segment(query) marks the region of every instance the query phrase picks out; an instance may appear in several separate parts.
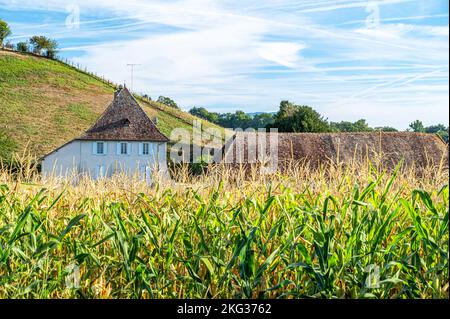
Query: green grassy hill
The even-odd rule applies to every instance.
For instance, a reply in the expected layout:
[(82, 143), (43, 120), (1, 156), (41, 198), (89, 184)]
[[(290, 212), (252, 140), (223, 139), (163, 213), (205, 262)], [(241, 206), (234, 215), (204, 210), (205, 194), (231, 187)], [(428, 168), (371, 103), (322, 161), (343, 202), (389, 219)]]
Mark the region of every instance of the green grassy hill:
[[(26, 54), (21, 54), (0, 49), (0, 157), (5, 157), (12, 151), (21, 152), (25, 149), (30, 150), (33, 155), (41, 156), (67, 141), (78, 136), (91, 125), (106, 108), (112, 100), (115, 88), (106, 82), (76, 69), (61, 62)], [(138, 98), (139, 102), (151, 119), (158, 117), (158, 127), (166, 135), (170, 137), (172, 129), (182, 127), (192, 131), (192, 121), (197, 118), (188, 113), (154, 102)], [(204, 127), (219, 127), (209, 122), (202, 120)]]

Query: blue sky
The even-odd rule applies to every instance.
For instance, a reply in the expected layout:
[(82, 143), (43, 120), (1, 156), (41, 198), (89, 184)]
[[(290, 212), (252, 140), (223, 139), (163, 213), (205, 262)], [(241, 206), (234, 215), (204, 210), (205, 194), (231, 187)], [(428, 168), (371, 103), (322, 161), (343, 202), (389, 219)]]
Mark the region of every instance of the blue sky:
[(193, 106), (203, 106), (211, 110), (222, 112), (240, 109), (247, 112), (276, 111), (281, 100), (287, 99), (298, 104), (308, 104), (333, 121), (367, 119), (371, 126), (388, 125), (403, 129), (415, 119), (422, 119), (426, 125), (437, 123), (449, 124), (449, 47), (448, 0), (390, 0), (370, 1), (348, 0), (313, 0), (291, 1), (230, 0), (148, 1), (91, 0), (67, 1), (0, 0), (0, 17), (10, 23), (13, 33), (9, 40), (14, 42), (22, 41), (32, 35), (41, 34), (57, 39), (61, 49), (59, 54), (117, 82), (130, 85), (130, 70), (127, 64), (136, 63), (133, 91), (146, 93), (155, 98), (161, 95), (170, 96), (186, 110)]

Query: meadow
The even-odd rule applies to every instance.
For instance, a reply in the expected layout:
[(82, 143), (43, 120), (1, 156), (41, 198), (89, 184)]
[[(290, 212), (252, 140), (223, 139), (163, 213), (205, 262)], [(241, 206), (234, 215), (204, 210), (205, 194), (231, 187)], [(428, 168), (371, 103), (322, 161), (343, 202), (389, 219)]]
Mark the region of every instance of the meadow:
[(243, 170), (234, 170), (221, 166), (210, 168), (207, 174), (192, 177), (186, 168), (177, 171), (176, 180), (157, 182), (153, 187), (131, 180), (118, 177), (96, 182), (84, 178), (75, 184), (67, 180), (50, 179), (43, 182), (34, 168), (24, 164), (21, 172), (12, 172), (4, 168), (0, 170), (0, 298), (381, 298), (449, 298), (449, 206), (448, 171), (443, 165), (417, 170), (397, 165), (396, 169), (386, 171), (374, 162), (345, 164), (331, 163), (312, 170), (305, 164), (294, 164), (284, 173), (261, 176), (254, 171), (246, 175)]

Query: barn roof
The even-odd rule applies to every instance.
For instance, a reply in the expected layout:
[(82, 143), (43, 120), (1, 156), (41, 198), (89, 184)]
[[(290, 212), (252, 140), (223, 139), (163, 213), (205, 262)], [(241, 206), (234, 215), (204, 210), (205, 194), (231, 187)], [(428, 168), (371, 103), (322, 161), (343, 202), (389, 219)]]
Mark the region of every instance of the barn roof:
[(114, 99), (105, 111), (100, 117), (85, 133), (80, 136), (77, 140), (115, 140), (138, 141), (153, 141), (166, 142), (170, 140), (159, 131), (155, 124), (151, 121), (147, 115), (126, 87), (125, 87), (116, 93)]
[[(348, 162), (368, 159), (372, 161), (379, 159), (385, 166), (392, 167), (403, 160), (405, 165), (409, 166), (424, 167), (430, 164), (439, 164), (443, 159), (448, 166), (448, 146), (439, 136), (432, 134), (405, 132), (375, 132), (353, 133), (272, 133), (277, 144), (271, 154), (269, 146), (274, 145), (270, 138), (271, 134), (263, 133), (240, 132), (235, 135), (233, 139), (227, 142), (224, 147), (224, 162), (234, 164), (245, 164), (257, 162), (262, 157), (258, 154), (263, 154), (267, 158), (272, 154), (278, 156), (278, 163), (302, 160), (312, 165), (316, 165), (331, 161)], [(265, 153), (259, 150), (263, 144), (267, 145)], [(241, 147), (241, 156), (237, 151)]]

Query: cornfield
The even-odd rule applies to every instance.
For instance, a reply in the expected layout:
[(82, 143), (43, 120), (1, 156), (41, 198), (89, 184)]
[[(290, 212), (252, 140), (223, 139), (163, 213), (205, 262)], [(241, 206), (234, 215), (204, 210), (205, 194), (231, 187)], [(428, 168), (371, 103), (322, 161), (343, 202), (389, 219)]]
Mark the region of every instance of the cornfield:
[(176, 181), (161, 181), (150, 187), (137, 181), (118, 177), (96, 182), (86, 179), (76, 181), (51, 179), (44, 181), (29, 167), (19, 174), (4, 169), (0, 170), (0, 298), (425, 298), (449, 298), (449, 206), (448, 171), (442, 167), (430, 167), (419, 171), (398, 165), (395, 170), (385, 170), (370, 162), (347, 165), (331, 163), (312, 170), (305, 164), (292, 165), (287, 172), (264, 176), (218, 166), (199, 176), (190, 176), (187, 170), (178, 171)]

